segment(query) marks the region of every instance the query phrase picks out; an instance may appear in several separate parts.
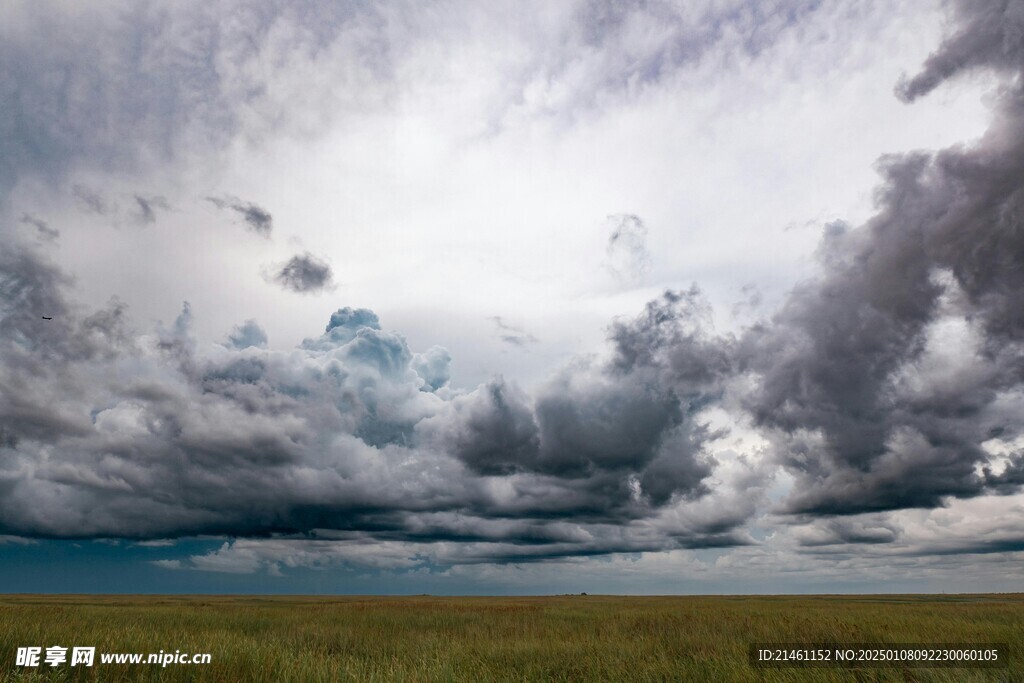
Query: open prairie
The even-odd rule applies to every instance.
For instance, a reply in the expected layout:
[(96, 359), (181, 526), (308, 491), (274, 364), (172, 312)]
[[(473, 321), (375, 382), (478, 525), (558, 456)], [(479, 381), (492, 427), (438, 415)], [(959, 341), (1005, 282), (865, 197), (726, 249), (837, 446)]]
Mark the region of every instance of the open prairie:
[[(341, 680), (394, 681), (690, 680), (711, 681), (1024, 681), (1024, 594), (1000, 595), (962, 595), (626, 597), (610, 596), (493, 597), (99, 596), (12, 595), (0, 597), (0, 680), (332, 681)], [(1007, 643), (1010, 648), (1009, 667), (983, 669), (886, 667), (857, 669), (816, 668), (758, 669), (749, 664), (748, 651), (752, 642), (797, 643)], [(174, 653), (210, 653), (210, 664), (101, 664), (101, 653)], [(72, 647), (96, 647), (94, 666), (70, 665)], [(41, 648), (39, 667), (17, 666), (17, 649), (32, 646)], [(48, 647), (66, 646), (68, 661), (52, 667), (44, 664)]]

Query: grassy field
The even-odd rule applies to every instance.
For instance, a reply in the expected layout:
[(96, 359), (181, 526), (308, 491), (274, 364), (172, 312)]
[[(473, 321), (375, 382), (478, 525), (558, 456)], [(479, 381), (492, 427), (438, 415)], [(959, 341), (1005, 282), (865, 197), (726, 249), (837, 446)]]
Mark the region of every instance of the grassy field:
[[(0, 596), (0, 681), (58, 680), (277, 681), (591, 681), (675, 681), (1024, 681), (1024, 594), (1006, 595), (910, 596), (635, 597), (583, 596), (487, 598), (398, 597), (115, 596)], [(885, 642), (1009, 643), (1009, 669), (754, 669), (747, 660), (750, 642), (826, 642), (844, 643)], [(79, 645), (96, 646), (95, 666), (16, 667), (16, 648), (30, 646)], [(160, 651), (210, 652), (213, 661), (209, 665), (100, 664), (100, 652), (147, 653)]]

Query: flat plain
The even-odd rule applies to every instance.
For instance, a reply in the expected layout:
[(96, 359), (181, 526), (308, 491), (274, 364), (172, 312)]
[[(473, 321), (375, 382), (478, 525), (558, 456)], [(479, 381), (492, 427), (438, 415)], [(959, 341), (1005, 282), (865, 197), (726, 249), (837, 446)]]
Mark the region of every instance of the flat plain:
[[(697, 681), (1024, 681), (1024, 594), (991, 595), (755, 596), (552, 596), (544, 597), (180, 596), (0, 595), (0, 681), (62, 680), (67, 681)], [(762, 669), (752, 667), (747, 654), (751, 643), (957, 643), (967, 645), (1006, 643), (1010, 646), (1009, 668), (808, 668)], [(56, 646), (95, 646), (94, 666), (16, 666), (16, 648)], [(162, 652), (211, 653), (210, 664), (101, 664), (100, 653)]]

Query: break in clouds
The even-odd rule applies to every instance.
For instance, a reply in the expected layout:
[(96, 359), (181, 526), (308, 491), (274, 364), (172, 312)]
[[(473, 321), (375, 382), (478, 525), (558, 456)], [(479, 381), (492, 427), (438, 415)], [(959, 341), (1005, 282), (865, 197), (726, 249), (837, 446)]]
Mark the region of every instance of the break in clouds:
[[(451, 386), (451, 354), (443, 348), (414, 349), (362, 302), (344, 302), (295, 349), (273, 350), (258, 320), (228, 322), (222, 340), (198, 339), (192, 320), (204, 312), (185, 304), (175, 321), (147, 330), (114, 298), (106, 308), (86, 310), (75, 301), (72, 278), (54, 265), (46, 250), (59, 233), (33, 214), (22, 218), (47, 240), (10, 240), (0, 254), (0, 534), (20, 537), (164, 539), (200, 535), (301, 538), (321, 555), (339, 547), (385, 569), (417, 567), (425, 556), (440, 564), (537, 561), (549, 558), (757, 544), (747, 526), (761, 510), (791, 525), (821, 521), (795, 535), (810, 552), (844, 543), (883, 548), (900, 538), (900, 526), (879, 515), (1019, 492), (1024, 480), (1024, 453), (1017, 447), (1024, 425), (1024, 54), (1024, 15), (1020, 2), (958, 3), (955, 29), (918, 72), (893, 86), (908, 104), (971, 71), (988, 70), (1002, 77), (990, 129), (971, 145), (884, 157), (874, 216), (860, 226), (828, 223), (816, 253), (820, 273), (795, 287), (774, 314), (732, 335), (714, 331), (710, 306), (699, 287), (665, 291), (633, 316), (608, 322), (604, 354), (575, 358), (529, 395), (510, 377), (496, 377), (474, 389)], [(625, 280), (640, 281), (650, 265), (642, 219), (625, 214), (609, 218), (608, 265)], [(63, 156), (129, 154), (116, 139), (63, 137), (42, 122), (17, 121), (48, 148), (38, 172), (58, 174)], [(295, 292), (322, 291), (334, 282), (328, 263), (306, 253), (275, 267), (271, 280)], [(218, 138), (219, 129), (177, 129), (168, 111), (141, 118), (125, 108), (126, 124), (149, 126), (175, 140)], [(210, 197), (214, 207), (237, 214), (255, 234), (270, 235), (272, 216), (253, 202)], [(723, 438), (738, 428), (755, 431), (767, 444), (756, 459), (726, 451)], [(73, 191), (82, 209), (99, 215), (112, 211), (110, 199), (83, 185)], [(204, 99), (200, 120), (235, 122), (225, 97)], [(537, 338), (495, 316), (497, 335), (521, 347)], [(151, 224), (163, 198), (133, 195), (138, 221)], [(202, 69), (176, 96), (191, 102), (191, 86), (223, 95)], [(765, 493), (780, 472), (794, 481), (782, 500), (770, 501)], [(987, 552), (976, 537), (942, 552)], [(1022, 534), (996, 538), (999, 549), (1021, 548)], [(192, 559), (196, 567), (217, 569), (220, 554)], [(5, 187), (11, 187), (17, 169), (5, 161)], [(34, 61), (6, 60), (31, 74)], [(272, 561), (250, 550), (254, 568)]]

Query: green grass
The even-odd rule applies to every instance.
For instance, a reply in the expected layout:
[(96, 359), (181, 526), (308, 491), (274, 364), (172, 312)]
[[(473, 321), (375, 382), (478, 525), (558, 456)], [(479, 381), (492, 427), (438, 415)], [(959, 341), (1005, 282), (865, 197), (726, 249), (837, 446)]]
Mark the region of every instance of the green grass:
[[(273, 681), (676, 681), (1024, 681), (1024, 594), (1006, 595), (906, 596), (623, 597), (587, 596), (482, 598), (402, 597), (110, 596), (0, 596), (0, 681), (60, 680)], [(746, 660), (750, 642), (825, 642), (847, 643), (882, 642), (1010, 643), (1011, 656), (1009, 669), (753, 669)], [(15, 667), (17, 646), (96, 646), (98, 659), (93, 667)], [(160, 650), (212, 653), (210, 665), (101, 665), (99, 652), (156, 652)]]

